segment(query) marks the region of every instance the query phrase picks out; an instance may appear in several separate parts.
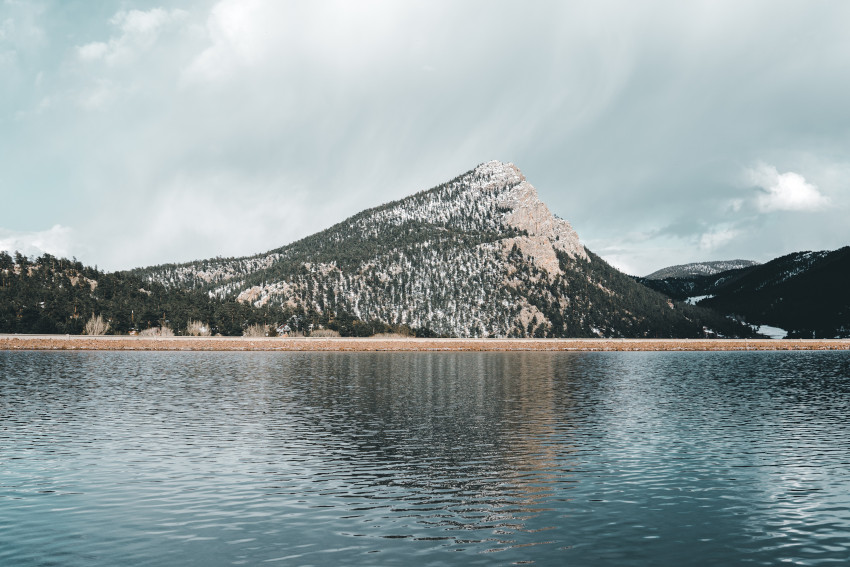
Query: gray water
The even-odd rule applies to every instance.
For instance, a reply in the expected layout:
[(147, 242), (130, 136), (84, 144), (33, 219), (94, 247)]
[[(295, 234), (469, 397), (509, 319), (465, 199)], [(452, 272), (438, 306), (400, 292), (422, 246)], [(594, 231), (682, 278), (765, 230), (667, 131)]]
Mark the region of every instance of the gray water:
[(530, 563), (541, 565), (845, 565), (850, 553), (850, 353), (236, 353), (0, 352), (0, 565), (498, 565)]

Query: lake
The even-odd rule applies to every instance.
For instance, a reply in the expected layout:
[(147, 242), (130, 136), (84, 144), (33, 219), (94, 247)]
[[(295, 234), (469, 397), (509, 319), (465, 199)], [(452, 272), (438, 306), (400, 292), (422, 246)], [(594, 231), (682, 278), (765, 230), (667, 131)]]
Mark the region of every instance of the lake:
[(850, 364), (849, 352), (533, 353), (1, 352), (0, 357), (0, 564), (20, 566), (207, 565), (710, 565), (845, 565), (850, 554)]

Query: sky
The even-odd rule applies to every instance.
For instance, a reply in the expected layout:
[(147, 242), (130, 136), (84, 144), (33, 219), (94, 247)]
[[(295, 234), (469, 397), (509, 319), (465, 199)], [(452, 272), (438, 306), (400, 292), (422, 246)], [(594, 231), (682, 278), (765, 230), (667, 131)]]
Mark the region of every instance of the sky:
[(784, 1), (633, 2), (371, 1), (201, 0), (171, 1), (0, 0), (0, 249), (70, 257), (109, 270), (214, 257), (249, 255), (276, 248), (332, 225), (361, 210), (428, 189), (492, 159), (515, 163), (554, 213), (570, 221), (586, 246), (625, 272), (636, 275), (687, 262), (742, 258), (763, 261), (794, 251), (832, 249), (850, 244), (850, 33), (850, 3), (843, 1)]

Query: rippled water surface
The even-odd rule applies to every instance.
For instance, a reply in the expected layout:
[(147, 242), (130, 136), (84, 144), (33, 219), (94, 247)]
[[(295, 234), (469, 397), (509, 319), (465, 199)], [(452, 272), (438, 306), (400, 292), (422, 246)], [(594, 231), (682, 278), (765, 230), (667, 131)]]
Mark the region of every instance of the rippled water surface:
[(224, 353), (100, 352), (84, 353), (0, 352), (0, 565), (343, 565), (502, 565), (520, 563), (544, 565), (845, 565), (850, 557), (850, 353)]

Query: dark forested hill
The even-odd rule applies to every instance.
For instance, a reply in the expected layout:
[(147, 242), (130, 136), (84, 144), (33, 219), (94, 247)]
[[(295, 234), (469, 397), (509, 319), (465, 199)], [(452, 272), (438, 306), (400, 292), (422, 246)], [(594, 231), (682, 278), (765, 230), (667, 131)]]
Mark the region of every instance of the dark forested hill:
[(699, 276), (653, 280), (637, 278), (644, 285), (678, 299), (698, 298), (698, 304), (738, 318), (752, 324), (766, 324), (787, 330), (790, 337), (826, 338), (850, 336), (850, 246), (835, 251), (799, 252), (780, 257), (761, 265), (723, 272), (709, 276)]
[(0, 333), (45, 333), (78, 334), (83, 332), (86, 322), (94, 315), (102, 317), (109, 326), (108, 333), (127, 333), (131, 330), (167, 326), (180, 334), (190, 320), (202, 321), (213, 328), (213, 332), (241, 335), (245, 326), (274, 319), (268, 310), (236, 302), (210, 298), (206, 293), (195, 290), (166, 289), (163, 285), (124, 273), (105, 273), (72, 260), (62, 259), (47, 255), (32, 260), (20, 254), (13, 256), (0, 251)]

